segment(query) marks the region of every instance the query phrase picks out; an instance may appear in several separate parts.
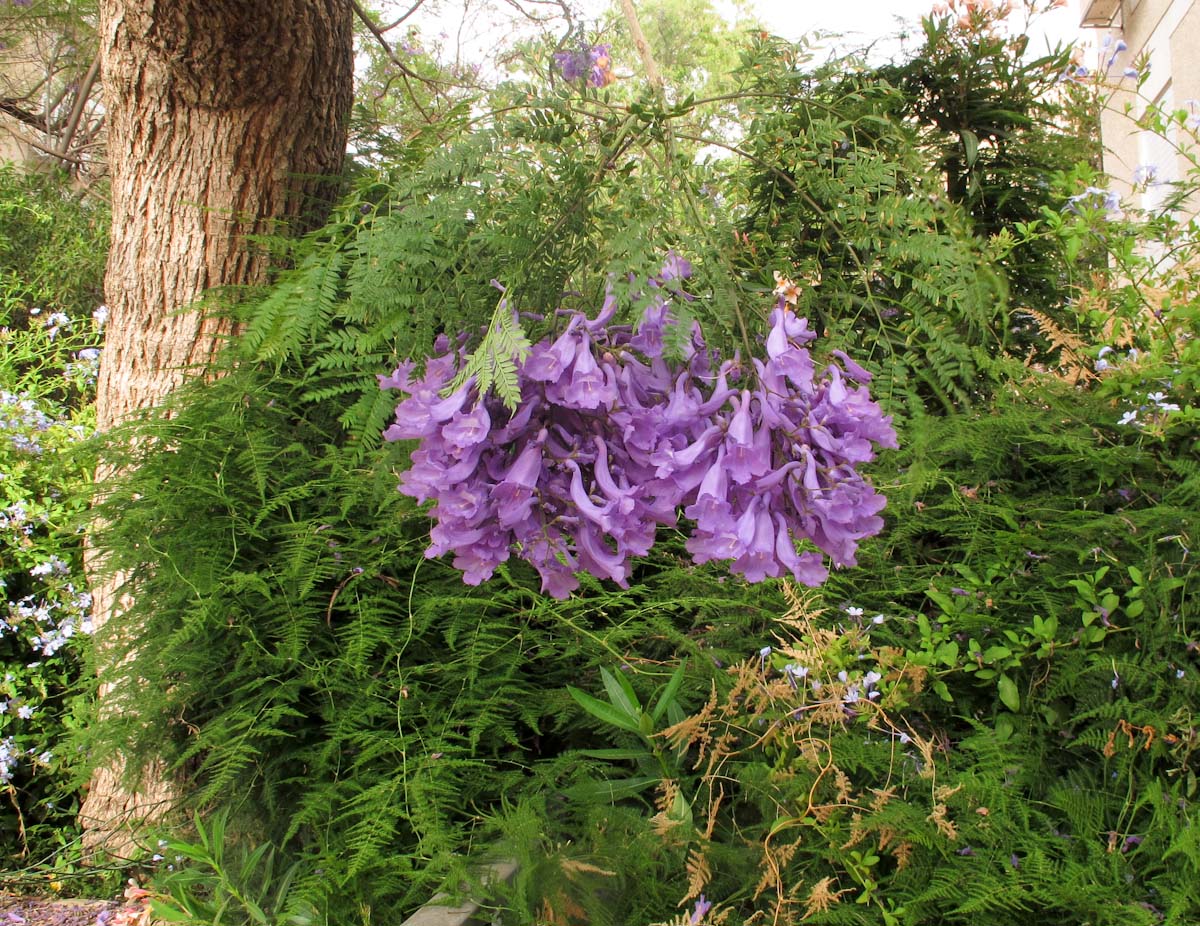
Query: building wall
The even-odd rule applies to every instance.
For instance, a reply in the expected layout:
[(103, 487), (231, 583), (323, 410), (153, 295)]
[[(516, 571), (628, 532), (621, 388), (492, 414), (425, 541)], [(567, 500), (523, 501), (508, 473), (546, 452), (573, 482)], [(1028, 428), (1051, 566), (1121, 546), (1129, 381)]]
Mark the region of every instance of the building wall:
[[(1150, 103), (1158, 104), (1169, 110), (1193, 107), (1200, 114), (1200, 0), (1122, 0), (1120, 11), (1111, 28), (1099, 34), (1112, 36), (1113, 48), (1118, 39), (1126, 41), (1128, 50), (1120, 54), (1109, 72), (1109, 80), (1116, 89), (1100, 123), (1105, 149), (1104, 168), (1115, 180), (1117, 191), (1148, 209), (1160, 204), (1167, 189), (1153, 182), (1134, 184), (1151, 172), (1155, 181), (1179, 180), (1186, 171), (1185, 161), (1176, 153), (1177, 133), (1169, 133), (1166, 138), (1137, 126), (1136, 121)], [(1124, 68), (1141, 64), (1144, 58), (1149, 76), (1135, 93), (1135, 81), (1121, 77)], [(1192, 203), (1192, 214), (1200, 213), (1200, 203)], [(1101, 48), (1101, 66), (1107, 61), (1106, 51)]]
[[(30, 82), (31, 77), (36, 78), (28, 61), (20, 53), (21, 49), (0, 47), (0, 97), (20, 97)], [(28, 130), (15, 117), (0, 111), (0, 164), (10, 160), (22, 165), (34, 157), (35, 151), (32, 147), (22, 142), (18, 136)]]

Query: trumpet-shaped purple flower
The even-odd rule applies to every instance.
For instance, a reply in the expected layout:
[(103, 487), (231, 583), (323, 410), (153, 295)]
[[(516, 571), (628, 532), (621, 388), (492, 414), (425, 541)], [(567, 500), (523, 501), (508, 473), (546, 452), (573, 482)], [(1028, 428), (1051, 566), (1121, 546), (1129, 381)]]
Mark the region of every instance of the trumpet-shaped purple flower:
[(561, 394), (564, 404), (580, 409), (593, 409), (610, 406), (616, 399), (616, 387), (615, 378), (611, 378), (610, 369), (597, 363), (591, 349), (590, 339), (585, 334), (579, 341), (571, 371), (570, 379)]
[(429, 557), (450, 553), (469, 584), (484, 582), (514, 552), (538, 570), (544, 593), (563, 598), (578, 587), (577, 570), (627, 584), (634, 558), (650, 551), (659, 525), (674, 525), (681, 513), (694, 523), (685, 545), (697, 564), (721, 559), (750, 582), (784, 575), (817, 586), (829, 575), (821, 553), (802, 549), (809, 542), (839, 565), (852, 565), (858, 542), (881, 529), (883, 501), (855, 467), (874, 458), (875, 446), (895, 447), (892, 425), (866, 391), (870, 374), (839, 350), (819, 378), (807, 346), (816, 336), (785, 302), (772, 311), (764, 359), (752, 359), (756, 383), (731, 387), (745, 371), (737, 358), (719, 363), (694, 326), (681, 362), (669, 364), (662, 356), (663, 334), (672, 321), (672, 300), (692, 298), (681, 290), (691, 264), (672, 253), (651, 285), (657, 291), (637, 331), (613, 323), (617, 300), (610, 290), (596, 319), (571, 312), (561, 333), (534, 346), (519, 370), (522, 403), (512, 412), (491, 396), (480, 396), (472, 379), (446, 397), (443, 393), (467, 358), (461, 348), (428, 361), (420, 379), (407, 361), (379, 383), (405, 394), (386, 439), (420, 439), (399, 490), (421, 501), (435, 501)]
[(606, 44), (585, 46), (577, 50), (556, 52), (552, 58), (565, 80), (572, 82), (585, 78), (589, 86), (596, 88), (603, 88), (616, 79), (611, 70), (611, 46)]

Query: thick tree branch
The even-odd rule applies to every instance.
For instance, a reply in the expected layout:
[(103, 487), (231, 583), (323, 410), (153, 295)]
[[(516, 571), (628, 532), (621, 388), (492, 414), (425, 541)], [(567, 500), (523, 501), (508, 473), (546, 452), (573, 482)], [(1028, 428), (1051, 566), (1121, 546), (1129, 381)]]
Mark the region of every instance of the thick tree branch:
[(42, 132), (48, 131), (45, 118), (30, 111), (21, 106), (19, 99), (9, 98), (0, 98), (0, 110), (21, 122)]
[(664, 82), (645, 36), (641, 28), (632, 0), (620, 0), (620, 6), (630, 29), (630, 33), (641, 59), (651, 86), (661, 96), (664, 92)]
[(100, 72), (101, 59), (98, 53), (91, 66), (78, 87), (73, 106), (58, 147), (60, 158), (66, 155), (77, 132), (86, 102)]

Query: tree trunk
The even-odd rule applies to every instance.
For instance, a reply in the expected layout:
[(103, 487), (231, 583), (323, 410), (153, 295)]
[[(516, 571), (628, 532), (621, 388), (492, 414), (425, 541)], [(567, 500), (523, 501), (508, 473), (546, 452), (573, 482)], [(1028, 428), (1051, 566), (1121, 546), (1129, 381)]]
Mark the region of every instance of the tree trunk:
[[(99, 427), (105, 430), (135, 411), (157, 403), (190, 372), (202, 370), (231, 331), (229, 323), (186, 311), (207, 289), (263, 282), (269, 258), (249, 237), (317, 224), (325, 214), (342, 164), (352, 92), (352, 28), (350, 0), (100, 0), (100, 42), (109, 133), (108, 154), (112, 183), (112, 239), (105, 286), (109, 317), (97, 397)], [(171, 802), (171, 788), (151, 769), (137, 794), (123, 787), (121, 767), (99, 770), (80, 811), (90, 846), (124, 856), (137, 823), (160, 815)], [(93, 582), (95, 624), (99, 627), (117, 606), (111, 579)]]

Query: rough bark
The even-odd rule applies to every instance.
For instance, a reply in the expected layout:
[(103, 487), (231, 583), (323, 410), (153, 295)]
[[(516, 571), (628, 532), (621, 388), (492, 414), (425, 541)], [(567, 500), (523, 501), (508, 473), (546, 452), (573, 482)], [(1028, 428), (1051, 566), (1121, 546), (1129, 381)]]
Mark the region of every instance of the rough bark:
[[(352, 14), (349, 0), (100, 0), (100, 34), (113, 204), (112, 240), (105, 285), (109, 317), (97, 396), (99, 427), (105, 430), (135, 411), (157, 403), (189, 373), (202, 369), (231, 331), (228, 324), (187, 309), (209, 289), (262, 282), (268, 258), (251, 240), (252, 236), (319, 222), (343, 159), (352, 90)], [(152, 769), (137, 794), (123, 787), (121, 767), (98, 771), (80, 813), (92, 845), (121, 856), (130, 846), (129, 836), (138, 822), (158, 816), (171, 801), (171, 788)], [(93, 581), (95, 623), (101, 625), (116, 607), (112, 579)]]

